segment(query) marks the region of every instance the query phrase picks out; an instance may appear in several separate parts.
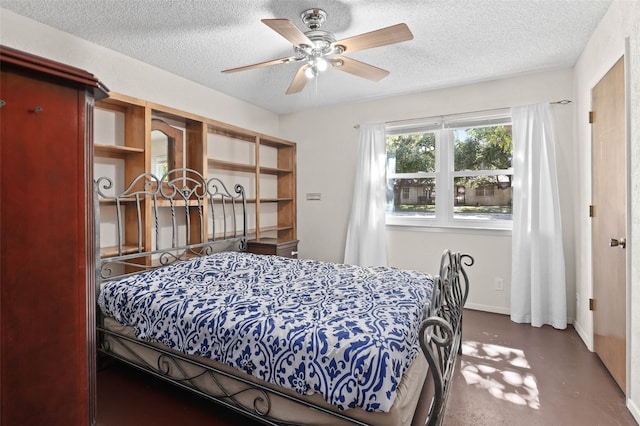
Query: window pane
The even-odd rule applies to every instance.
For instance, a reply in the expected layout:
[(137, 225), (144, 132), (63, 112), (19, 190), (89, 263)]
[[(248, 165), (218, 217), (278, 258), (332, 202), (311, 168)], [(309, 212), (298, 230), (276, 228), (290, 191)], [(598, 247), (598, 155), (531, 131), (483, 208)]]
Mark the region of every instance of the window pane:
[(511, 168), (512, 158), (512, 130), (511, 125), (501, 125), (499, 126), (482, 127), (463, 129), (457, 129), (453, 131), (455, 170), (503, 170)]
[(435, 217), (435, 178), (422, 178), (418, 179), (389, 179), (387, 190), (387, 214), (395, 216), (412, 216)]
[(387, 136), (386, 142), (387, 148), (387, 170), (389, 174), (400, 173), (435, 172), (435, 133), (429, 132), (425, 133), (407, 134), (391, 136)]
[[(488, 117), (469, 117), (451, 122), (400, 125), (387, 129), (386, 145), (387, 151), (387, 216), (391, 218), (390, 224), (412, 225), (421, 222), (415, 218), (428, 218), (424, 226), (459, 226), (508, 228), (512, 215), (512, 128), (509, 115), (504, 115)], [(438, 206), (438, 214), (443, 216), (436, 216), (436, 178), (446, 180), (438, 181), (437, 201), (447, 205)], [(453, 210), (448, 201), (453, 199)]]
[(454, 178), (454, 219), (493, 220), (512, 220), (512, 176), (508, 175), (496, 175), (494, 176), (464, 177)]

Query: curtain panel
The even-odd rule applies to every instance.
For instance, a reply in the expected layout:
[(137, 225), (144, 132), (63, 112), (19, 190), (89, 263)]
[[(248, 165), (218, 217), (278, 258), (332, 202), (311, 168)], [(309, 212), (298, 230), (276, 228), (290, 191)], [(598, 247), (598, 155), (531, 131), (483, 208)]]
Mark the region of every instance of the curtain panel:
[(365, 266), (387, 266), (386, 230), (385, 225), (386, 199), (386, 145), (385, 126), (382, 122), (372, 124), (364, 124), (360, 126), (358, 152), (352, 205), (347, 234), (345, 250), (344, 263)]
[(560, 329), (566, 328), (567, 322), (566, 295), (566, 281), (556, 164), (554, 146), (553, 125), (549, 103), (516, 107), (512, 108), (513, 130), (513, 162), (514, 176), (513, 203), (511, 320), (520, 323), (528, 323), (537, 327), (547, 324)]

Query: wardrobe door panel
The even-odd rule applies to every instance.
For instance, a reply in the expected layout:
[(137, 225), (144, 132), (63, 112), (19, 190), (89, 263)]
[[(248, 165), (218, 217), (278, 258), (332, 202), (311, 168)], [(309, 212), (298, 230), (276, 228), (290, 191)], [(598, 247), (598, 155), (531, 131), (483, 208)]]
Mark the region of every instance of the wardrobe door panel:
[(2, 372), (1, 399), (2, 425), (44, 424), (49, 425), (85, 425), (89, 418), (89, 357), (87, 324), (89, 323), (87, 301), (91, 283), (87, 281), (88, 259), (92, 251), (93, 236), (87, 232), (91, 227), (87, 206), (91, 205), (88, 191), (85, 134), (85, 90), (35, 73), (3, 66), (0, 93), (4, 104), (0, 109), (1, 136), (0, 149), (0, 265), (1, 287), (0, 292), (1, 364)]

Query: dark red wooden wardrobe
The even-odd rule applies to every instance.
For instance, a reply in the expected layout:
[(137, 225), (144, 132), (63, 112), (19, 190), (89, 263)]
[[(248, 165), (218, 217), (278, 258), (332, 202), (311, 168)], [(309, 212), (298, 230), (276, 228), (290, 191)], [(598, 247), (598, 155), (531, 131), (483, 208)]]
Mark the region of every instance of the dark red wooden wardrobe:
[(9, 48), (0, 45), (0, 336), (1, 400), (0, 423), (5, 426), (32, 425), (81, 425), (93, 423), (95, 417), (94, 260), (95, 248), (93, 202), (93, 148), (92, 137), (93, 101), (107, 95), (106, 90), (95, 77), (85, 71)]

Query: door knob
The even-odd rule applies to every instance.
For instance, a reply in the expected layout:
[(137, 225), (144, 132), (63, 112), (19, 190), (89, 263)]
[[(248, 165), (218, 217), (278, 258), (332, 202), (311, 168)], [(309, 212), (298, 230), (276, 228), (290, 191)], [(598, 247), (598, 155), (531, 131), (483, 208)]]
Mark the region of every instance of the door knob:
[(626, 247), (626, 240), (625, 238), (613, 239), (614, 238), (610, 239), (610, 243), (609, 245), (610, 247), (614, 247), (618, 246), (622, 249), (625, 249)]

